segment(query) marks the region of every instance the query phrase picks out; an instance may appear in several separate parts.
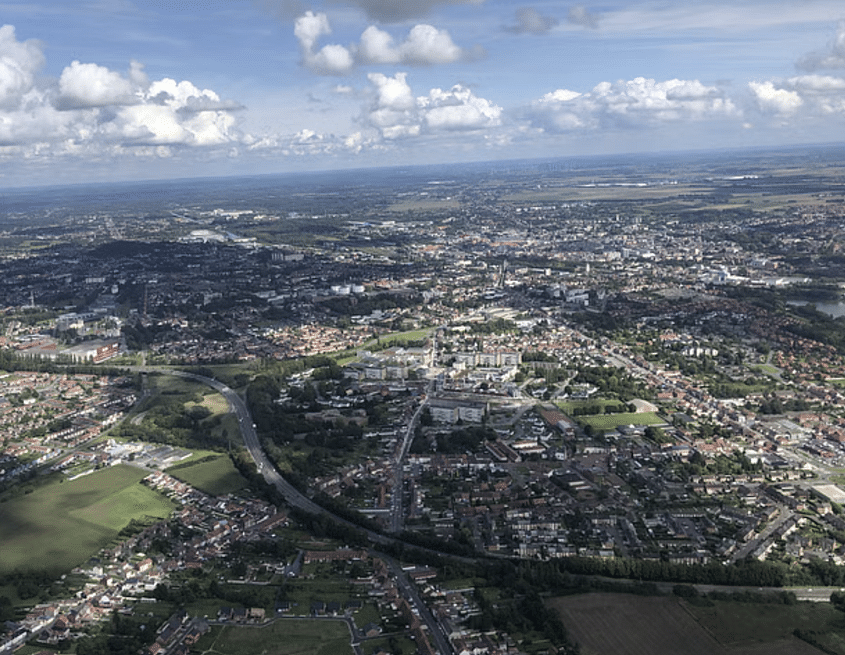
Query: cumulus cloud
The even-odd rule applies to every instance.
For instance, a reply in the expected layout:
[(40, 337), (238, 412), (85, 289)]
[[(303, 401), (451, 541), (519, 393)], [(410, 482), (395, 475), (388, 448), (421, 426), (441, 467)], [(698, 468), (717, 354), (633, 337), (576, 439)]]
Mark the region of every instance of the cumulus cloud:
[(369, 18), (382, 22), (391, 23), (420, 18), (429, 14), (432, 9), (438, 6), (461, 5), (469, 4), (474, 5), (482, 5), (485, 0), (333, 0), (337, 3), (356, 6), (363, 10)]
[(435, 130), (474, 130), (498, 126), (501, 122), (502, 108), (483, 98), (477, 97), (468, 89), (460, 85), (455, 85), (448, 91), (444, 91), (438, 88), (432, 89), (428, 96), (419, 98), (417, 102), (428, 128)]
[(797, 91), (781, 88), (777, 88), (771, 81), (759, 82), (753, 81), (748, 84), (749, 88), (756, 100), (758, 106), (762, 111), (785, 115), (794, 113), (803, 103), (801, 96)]
[(845, 20), (839, 23), (835, 37), (825, 50), (807, 54), (800, 58), (796, 65), (801, 70), (810, 71), (814, 71), (822, 69), (838, 69), (845, 68)]
[(6, 154), (16, 153), (20, 156), (81, 155), (101, 156), (122, 152), (127, 148), (155, 156), (172, 153), (171, 146), (213, 146), (236, 142), (243, 138), (237, 129), (233, 111), (241, 107), (237, 103), (222, 100), (214, 91), (198, 88), (189, 81), (177, 81), (167, 78), (150, 82), (140, 63), (132, 62), (124, 74), (97, 64), (75, 61), (65, 67), (58, 78), (37, 77), (37, 73), (45, 62), (40, 45), (36, 41), (17, 42), (13, 26), (4, 26), (0, 31), (0, 145), (7, 147)]
[(315, 73), (330, 75), (341, 75), (349, 72), (354, 66), (352, 52), (347, 48), (341, 45), (327, 45), (320, 49), (316, 49), (317, 40), (321, 36), (331, 34), (331, 29), (326, 14), (308, 11), (296, 19), (294, 26), (294, 33), (300, 44), (304, 64)]
[(28, 40), (22, 43), (17, 40), (14, 27), (10, 25), (3, 25), (0, 29), (0, 107), (11, 108), (19, 106), (25, 94), (33, 88), (36, 75), (45, 63), (40, 44), (34, 40)]
[(412, 28), (405, 42), (401, 44), (399, 50), (402, 63), (413, 65), (445, 64), (456, 61), (463, 56), (463, 50), (454, 44), (450, 36), (446, 30), (439, 30), (430, 25), (420, 24)]
[(335, 155), (340, 153), (357, 154), (367, 147), (373, 146), (373, 140), (366, 137), (359, 131), (344, 137), (339, 137), (332, 134), (321, 133), (311, 129), (304, 128), (293, 134), (283, 135), (268, 135), (258, 139), (254, 139), (247, 144), (247, 150), (257, 154), (266, 153), (274, 155), (291, 156), (310, 156)]
[(418, 136), (425, 132), (430, 133), (442, 131), (471, 131), (495, 127), (501, 124), (502, 108), (475, 94), (469, 89), (457, 84), (447, 91), (437, 88), (431, 89), (426, 96), (415, 97), (407, 80), (407, 73), (401, 72), (391, 77), (378, 73), (369, 74), (368, 78), (375, 89), (375, 97), (366, 114), (366, 122), (378, 130), (382, 138), (390, 140)]
[(317, 74), (330, 75), (343, 75), (348, 73), (357, 65), (390, 64), (402, 64), (416, 66), (447, 64), (469, 56), (465, 51), (454, 43), (448, 32), (426, 24), (418, 24), (411, 29), (403, 42), (397, 44), (391, 34), (375, 26), (369, 26), (361, 35), (360, 43), (347, 46), (333, 44), (317, 49), (317, 42), (320, 37), (331, 33), (331, 28), (326, 14), (308, 11), (296, 20), (294, 30), (295, 35), (299, 41), (304, 65)]
[(400, 62), (401, 56), (399, 50), (395, 45), (393, 37), (387, 32), (382, 30), (375, 26), (370, 26), (362, 33), (358, 50), (358, 54), (361, 60), (371, 64), (395, 64)]
[(800, 121), (810, 121), (834, 114), (840, 115), (845, 114), (845, 79), (836, 76), (815, 74), (807, 74), (781, 80), (757, 82), (750, 82), (748, 87), (756, 108), (762, 113), (773, 116), (781, 124), (794, 124)]
[(567, 21), (572, 24), (587, 28), (594, 29), (598, 28), (599, 19), (598, 15), (590, 12), (582, 5), (576, 5), (571, 7), (567, 16)]
[(547, 33), (559, 24), (559, 20), (554, 17), (542, 14), (536, 9), (532, 7), (522, 7), (516, 11), (515, 18), (515, 24), (510, 26), (506, 27), (507, 31), (517, 34), (534, 34), (538, 35)]
[(123, 77), (118, 73), (96, 64), (73, 61), (70, 66), (64, 69), (59, 80), (59, 96), (56, 106), (67, 109), (75, 109), (135, 104), (140, 101), (137, 95), (138, 89), (130, 80)]
[(586, 93), (560, 89), (546, 94), (533, 104), (525, 113), (531, 124), (548, 132), (561, 132), (602, 127), (639, 127), (670, 122), (694, 121), (730, 117), (739, 114), (738, 108), (717, 87), (707, 86), (696, 80), (671, 80), (659, 82), (655, 80), (640, 77), (632, 80), (613, 83), (602, 82)]

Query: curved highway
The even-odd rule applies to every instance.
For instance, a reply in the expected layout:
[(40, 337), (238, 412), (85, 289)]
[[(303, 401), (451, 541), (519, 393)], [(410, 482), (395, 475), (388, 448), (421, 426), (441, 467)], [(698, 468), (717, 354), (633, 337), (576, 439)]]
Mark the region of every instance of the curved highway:
[[(237, 419), (244, 443), (264, 480), (278, 489), (289, 505), (312, 514), (325, 514), (342, 523), (363, 531), (371, 542), (383, 545), (400, 542), (394, 538), (364, 529), (329, 512), (303, 494), (280, 475), (261, 447), (255, 425), (244, 401), (236, 392), (220, 381), (196, 374), (181, 371), (169, 370), (167, 374), (194, 380), (212, 387), (224, 396)], [(439, 655), (448, 655), (454, 652), (440, 624), (422, 600), (406, 574), (395, 560), (379, 553), (378, 557), (387, 559), (399, 586), (409, 603), (416, 608), (418, 614), (426, 625)], [(415, 421), (419, 415), (419, 410), (415, 416)]]
[(244, 401), (236, 392), (220, 381), (193, 373), (171, 370), (167, 374), (191, 379), (212, 387), (223, 395), (237, 419), (244, 443), (259, 472), (267, 483), (276, 487), (283, 496), (288, 504), (292, 506), (312, 514), (318, 514), (327, 513), (325, 509), (312, 501), (298, 490), (280, 475), (261, 447), (255, 425)]

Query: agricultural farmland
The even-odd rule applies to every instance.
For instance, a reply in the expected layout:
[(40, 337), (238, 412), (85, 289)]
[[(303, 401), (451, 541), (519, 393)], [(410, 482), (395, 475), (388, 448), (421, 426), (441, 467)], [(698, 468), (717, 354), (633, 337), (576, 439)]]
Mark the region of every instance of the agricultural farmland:
[(119, 531), (133, 519), (142, 521), (148, 518), (166, 518), (174, 507), (167, 498), (139, 483), (147, 472), (136, 468), (121, 465), (107, 468), (74, 480), (56, 480), (22, 495), (6, 499), (0, 504), (0, 550), (3, 554), (0, 564), (0, 570), (7, 571), (17, 568), (28, 569), (41, 568), (46, 565), (57, 571), (66, 571), (82, 563), (116, 538)]
[[(778, 607), (767, 613), (778, 612), (779, 630), (754, 632), (754, 624), (749, 624), (746, 619), (771, 606), (758, 604), (724, 603), (728, 608), (713, 619), (713, 612), (705, 612), (707, 620), (702, 621), (698, 611), (703, 608), (690, 607), (675, 597), (644, 597), (621, 594), (592, 593), (553, 599), (552, 606), (556, 609), (575, 640), (581, 645), (583, 655), (821, 655), (821, 651), (792, 636), (790, 631), (808, 619), (802, 613), (813, 612), (816, 608), (805, 610), (803, 605)], [(741, 613), (731, 612), (735, 606), (745, 607)], [(819, 619), (826, 625), (828, 616)]]

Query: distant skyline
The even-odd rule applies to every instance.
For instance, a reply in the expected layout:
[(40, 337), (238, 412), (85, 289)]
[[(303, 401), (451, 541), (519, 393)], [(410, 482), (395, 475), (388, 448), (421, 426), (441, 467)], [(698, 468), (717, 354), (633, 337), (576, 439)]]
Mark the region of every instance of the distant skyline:
[(580, 3), (542, 1), (523, 3), (500, 0), (180, 0), (0, 1), (0, 187), (146, 179), (160, 179), (470, 161), (836, 142), (845, 141), (845, 7), (840, 0), (697, 2), (693, 1)]

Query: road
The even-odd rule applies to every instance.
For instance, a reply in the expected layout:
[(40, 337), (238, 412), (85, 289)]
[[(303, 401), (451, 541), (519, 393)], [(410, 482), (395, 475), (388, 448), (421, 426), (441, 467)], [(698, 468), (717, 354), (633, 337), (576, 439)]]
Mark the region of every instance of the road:
[(779, 514), (769, 525), (754, 538), (749, 541), (737, 550), (730, 558), (730, 563), (734, 563), (748, 556), (769, 539), (775, 531), (795, 515), (793, 511), (781, 504), (778, 508)]
[(418, 423), (423, 410), (427, 404), (434, 387), (434, 380), (430, 380), (426, 391), (425, 396), (408, 422), (402, 442), (396, 453), (393, 465), (394, 469), (394, 491), (392, 495), (390, 525), (390, 531), (395, 534), (402, 531), (404, 523), (404, 462), (413, 441), (415, 429)]
[(448, 639), (443, 631), (442, 627), (432, 614), (427, 605), (423, 602), (415, 585), (410, 582), (407, 575), (396, 560), (383, 554), (373, 553), (388, 564), (404, 597), (415, 610), (418, 617), (428, 628), (429, 637), (436, 651), (442, 655), (447, 655), (454, 652)]
[[(275, 486), (290, 505), (313, 514), (329, 514), (326, 510), (312, 501), (289, 483), (280, 475), (262, 449), (255, 426), (245, 403), (236, 392), (220, 381), (195, 374), (178, 371), (168, 371), (169, 374), (194, 380), (210, 386), (221, 393), (227, 400), (238, 421), (245, 445), (265, 481)], [(398, 562), (381, 553), (374, 552), (377, 556), (387, 561), (392, 570), (403, 595), (428, 627), (430, 636), (438, 653), (442, 655), (450, 655), (453, 651), (449, 642), (438, 621), (437, 622)], [(365, 531), (371, 542), (383, 545), (396, 542), (393, 538), (370, 531)], [(333, 519), (352, 526), (360, 530), (360, 526), (352, 524), (332, 514)], [(398, 462), (401, 470), (402, 454), (407, 452), (407, 446), (403, 445)], [(417, 420), (424, 404), (423, 401), (415, 414), (412, 424)], [(401, 503), (401, 488), (399, 494)]]
[(243, 441), (259, 472), (267, 483), (276, 487), (283, 496), (288, 504), (292, 506), (312, 514), (324, 514), (326, 510), (312, 501), (298, 490), (280, 475), (263, 450), (253, 421), (245, 403), (237, 393), (225, 384), (215, 379), (187, 372), (170, 370), (165, 372), (173, 376), (188, 378), (212, 387), (223, 395), (236, 418), (242, 435)]

